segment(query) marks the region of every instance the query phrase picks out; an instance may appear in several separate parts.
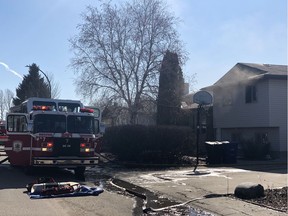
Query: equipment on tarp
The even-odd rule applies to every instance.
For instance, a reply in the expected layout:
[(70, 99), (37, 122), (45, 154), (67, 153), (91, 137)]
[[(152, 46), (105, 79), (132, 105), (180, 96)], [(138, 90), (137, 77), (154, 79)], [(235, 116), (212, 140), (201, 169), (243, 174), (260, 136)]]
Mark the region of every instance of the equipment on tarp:
[(91, 195), (96, 196), (103, 192), (103, 190), (102, 186), (96, 187), (91, 187), (84, 185), (79, 184), (81, 183), (75, 182), (57, 182), (52, 178), (48, 177), (42, 177), (31, 183), (27, 184), (26, 186), (28, 193), (29, 197), (32, 199), (46, 198), (63, 197), (82, 196), (86, 196)]

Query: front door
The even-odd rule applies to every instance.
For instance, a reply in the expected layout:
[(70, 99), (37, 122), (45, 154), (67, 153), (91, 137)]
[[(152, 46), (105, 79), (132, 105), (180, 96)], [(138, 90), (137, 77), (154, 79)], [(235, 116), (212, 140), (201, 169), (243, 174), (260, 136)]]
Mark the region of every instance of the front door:
[(8, 141), (5, 142), (5, 150), (9, 158), (10, 163), (11, 165), (20, 166), (29, 166), (31, 161), (30, 162), (31, 154), (31, 136), (29, 131), (28, 130), (27, 118), (25, 114), (9, 114), (7, 117), (7, 129)]

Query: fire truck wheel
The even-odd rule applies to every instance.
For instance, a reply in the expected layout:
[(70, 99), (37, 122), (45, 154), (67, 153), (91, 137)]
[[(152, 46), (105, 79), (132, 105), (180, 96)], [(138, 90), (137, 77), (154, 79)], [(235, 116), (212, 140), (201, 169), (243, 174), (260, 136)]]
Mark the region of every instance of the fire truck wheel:
[(84, 175), (86, 167), (78, 167), (74, 169), (74, 171), (76, 178), (80, 179), (84, 179), (86, 177)]

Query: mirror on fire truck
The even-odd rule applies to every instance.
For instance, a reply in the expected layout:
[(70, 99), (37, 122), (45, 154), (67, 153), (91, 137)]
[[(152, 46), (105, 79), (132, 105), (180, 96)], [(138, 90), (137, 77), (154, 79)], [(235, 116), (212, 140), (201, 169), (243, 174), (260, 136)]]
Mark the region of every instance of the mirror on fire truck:
[(34, 131), (33, 130), (33, 123), (31, 123), (29, 122), (27, 126), (27, 130), (30, 132)]
[(100, 133), (103, 134), (105, 133), (105, 125), (102, 121), (100, 124)]

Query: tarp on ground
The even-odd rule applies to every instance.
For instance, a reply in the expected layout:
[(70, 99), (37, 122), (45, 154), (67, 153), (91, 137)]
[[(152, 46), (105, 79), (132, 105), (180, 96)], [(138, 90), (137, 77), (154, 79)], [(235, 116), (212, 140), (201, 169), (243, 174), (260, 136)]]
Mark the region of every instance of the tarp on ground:
[(31, 189), (31, 191), (27, 193), (30, 198), (33, 199), (49, 198), (64, 197), (85, 196), (97, 196), (104, 191), (102, 187), (101, 186), (97, 187), (91, 187), (86, 185), (82, 185), (76, 182), (55, 182), (51, 183), (48, 183), (34, 184)]

